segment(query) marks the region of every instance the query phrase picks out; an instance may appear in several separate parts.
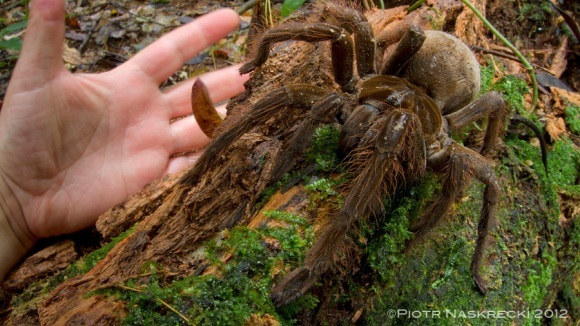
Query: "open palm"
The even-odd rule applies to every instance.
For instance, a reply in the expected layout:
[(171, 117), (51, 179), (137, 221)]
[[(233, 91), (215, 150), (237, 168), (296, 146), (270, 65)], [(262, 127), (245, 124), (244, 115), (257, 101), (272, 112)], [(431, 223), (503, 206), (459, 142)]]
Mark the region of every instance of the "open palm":
[[(200, 147), (208, 141), (190, 116), (170, 124), (173, 118), (184, 116), (190, 112), (190, 81), (162, 91), (158, 87), (187, 60), (237, 27), (240, 20), (232, 10), (218, 10), (166, 35), (115, 70), (100, 74), (71, 74), (64, 68), (61, 57), (64, 37), (64, 0), (32, 0), (30, 20), (21, 56), (13, 74), (0, 116), (0, 191), (4, 197), (2, 205), (12, 224), (33, 241), (35, 238), (73, 232), (94, 224), (99, 214), (138, 190), (147, 183), (187, 164), (187, 157), (170, 159), (171, 155)], [(202, 76), (215, 102), (226, 99), (242, 91), (244, 78), (233, 67)]]

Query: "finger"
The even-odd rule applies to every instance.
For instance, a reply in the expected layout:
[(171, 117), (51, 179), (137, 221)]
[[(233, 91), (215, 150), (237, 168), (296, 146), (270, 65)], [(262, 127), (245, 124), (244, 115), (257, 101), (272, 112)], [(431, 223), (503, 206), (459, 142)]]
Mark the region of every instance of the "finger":
[(19, 84), (19, 88), (23, 87), (27, 89), (35, 88), (43, 85), (48, 81), (52, 79), (58, 74), (65, 71), (62, 59), (65, 26), (64, 22), (65, 8), (63, 0), (33, 0), (30, 5), (30, 18), (27, 28), (20, 57), (14, 71), (12, 82)]
[[(231, 98), (239, 94), (244, 91), (244, 84), (248, 79), (250, 75), (240, 75), (239, 70), (240, 64), (205, 74), (199, 77), (206, 85), (209, 91), (211, 100), (214, 104)], [(191, 78), (176, 85), (164, 91), (166, 97), (169, 102), (170, 114), (171, 119), (191, 114), (191, 92), (192, 86), (196, 78)]]
[(191, 154), (180, 156), (175, 157), (170, 159), (167, 169), (164, 174), (169, 174), (176, 173), (180, 171), (193, 165), (199, 158), (203, 153), (203, 151), (199, 151)]
[[(176, 121), (171, 124), (171, 128), (173, 148), (172, 154), (182, 153), (198, 149), (206, 145), (210, 142), (210, 138), (207, 137), (199, 127), (193, 115), (192, 115)], [(217, 108), (218, 112), (225, 114), (225, 106), (221, 106)]]
[(238, 27), (240, 22), (239, 16), (233, 11), (229, 9), (220, 9), (199, 18), (188, 24), (177, 29), (162, 37), (139, 53), (133, 58), (126, 63), (125, 67), (140, 69), (149, 77), (154, 81), (159, 84), (164, 81), (176, 71), (188, 60), (212, 44), (223, 38)]

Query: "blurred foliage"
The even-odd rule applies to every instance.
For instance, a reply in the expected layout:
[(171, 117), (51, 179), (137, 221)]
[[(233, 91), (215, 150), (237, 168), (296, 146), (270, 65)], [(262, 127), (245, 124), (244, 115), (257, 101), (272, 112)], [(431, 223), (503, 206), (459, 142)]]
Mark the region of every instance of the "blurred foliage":
[(282, 17), (287, 17), (293, 12), (302, 6), (306, 1), (307, 0), (285, 0), (283, 4), (282, 3), (281, 13)]
[(24, 20), (17, 22), (11, 24), (7, 26), (0, 30), (0, 50), (9, 50), (20, 51), (22, 47), (22, 40), (19, 36), (15, 37), (10, 37), (10, 33), (11, 34), (18, 32), (25, 28), (28, 21), (29, 20), (25, 19)]

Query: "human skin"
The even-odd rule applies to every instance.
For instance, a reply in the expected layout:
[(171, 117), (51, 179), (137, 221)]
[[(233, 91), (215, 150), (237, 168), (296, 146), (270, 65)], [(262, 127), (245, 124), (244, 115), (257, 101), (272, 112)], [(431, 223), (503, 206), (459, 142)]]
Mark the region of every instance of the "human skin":
[[(116, 69), (101, 74), (74, 74), (65, 69), (62, 58), (65, 27), (64, 22), (65, 9), (64, 0), (33, 0), (30, 4), (30, 17), (21, 53), (11, 78), (0, 114), (0, 280), (26, 253), (39, 238), (71, 233), (93, 225), (100, 214), (142, 188), (146, 184), (168, 173), (175, 172), (192, 163), (192, 156), (172, 156), (204, 146), (209, 140), (198, 127), (193, 116), (186, 116), (191, 112), (190, 93), (193, 79), (163, 90), (158, 87), (188, 60), (238, 27), (240, 18), (230, 9), (217, 10), (175, 30), (162, 37)], [(243, 91), (243, 83), (248, 78), (239, 74), (238, 67), (231, 67), (201, 76), (209, 90), (213, 103), (225, 100)], [(187, 117), (171, 122), (174, 118)]]

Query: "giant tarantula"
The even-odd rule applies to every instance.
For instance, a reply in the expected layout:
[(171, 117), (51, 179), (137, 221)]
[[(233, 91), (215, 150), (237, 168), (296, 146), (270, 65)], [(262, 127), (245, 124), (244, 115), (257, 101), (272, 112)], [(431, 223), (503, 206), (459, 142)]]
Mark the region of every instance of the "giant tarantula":
[[(301, 24), (287, 23), (263, 33), (256, 56), (241, 68), (242, 73), (251, 72), (266, 62), (272, 43), (290, 40), (311, 42), (330, 41), (333, 76), (340, 90), (304, 84), (287, 85), (273, 91), (255, 104), (250, 112), (212, 142), (187, 178), (192, 184), (197, 181), (223, 149), (252, 128), (269, 120), (275, 113), (288, 107), (298, 107), (304, 110), (304, 118), (294, 133), (285, 139), (285, 151), (279, 155), (271, 173), (272, 183), (291, 169), (309, 144), (302, 139), (310, 139), (317, 125), (336, 119), (342, 123), (339, 146), (352, 179), (345, 186), (343, 206), (330, 213), (333, 221), (324, 227), (306, 256), (304, 265), (288, 274), (271, 292), (271, 299), (278, 305), (285, 304), (304, 294), (323, 272), (331, 268), (334, 258), (340, 251), (356, 221), (379, 213), (384, 209), (381, 199), (395, 191), (397, 184), (419, 178), (429, 169), (442, 174), (443, 187), (441, 192), (424, 212), (419, 222), (411, 228), (416, 237), (423, 235), (448, 212), (470, 177), (474, 177), (485, 185), (477, 242), (471, 265), (472, 278), (483, 293), (488, 290), (480, 272), (488, 235), (495, 222), (495, 210), (500, 194), (499, 183), (489, 162), (483, 157), (492, 151), (504, 126), (505, 102), (499, 93), (490, 92), (474, 100), (479, 91), (479, 66), (473, 54), (465, 44), (451, 35), (436, 31), (425, 31), (409, 26), (381, 37), (382, 46), (394, 44), (393, 52), (385, 61), (376, 52), (376, 42), (370, 25), (362, 14), (355, 10), (327, 4), (320, 22)], [(202, 83), (198, 80), (193, 87), (192, 100), (195, 115), (203, 130), (211, 137), (220, 119), (215, 112)], [(481, 154), (465, 147), (450, 138), (449, 134), (483, 117), (489, 117)]]

